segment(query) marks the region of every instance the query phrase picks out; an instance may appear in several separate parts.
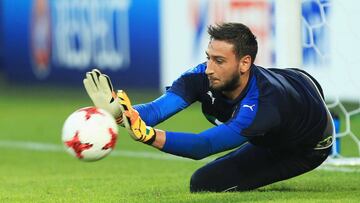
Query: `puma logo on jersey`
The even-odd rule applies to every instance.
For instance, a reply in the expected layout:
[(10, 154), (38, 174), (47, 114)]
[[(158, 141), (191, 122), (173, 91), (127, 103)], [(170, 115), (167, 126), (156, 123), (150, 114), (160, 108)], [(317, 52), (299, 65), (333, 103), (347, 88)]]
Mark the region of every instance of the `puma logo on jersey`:
[(253, 105), (249, 105), (245, 104), (241, 107), (246, 107), (250, 109), (252, 112), (253, 110), (253, 106), (254, 108), (255, 104)]
[(211, 91), (209, 91), (208, 90), (207, 95), (209, 95), (212, 101), (212, 104), (214, 104), (215, 98), (214, 99), (213, 95)]

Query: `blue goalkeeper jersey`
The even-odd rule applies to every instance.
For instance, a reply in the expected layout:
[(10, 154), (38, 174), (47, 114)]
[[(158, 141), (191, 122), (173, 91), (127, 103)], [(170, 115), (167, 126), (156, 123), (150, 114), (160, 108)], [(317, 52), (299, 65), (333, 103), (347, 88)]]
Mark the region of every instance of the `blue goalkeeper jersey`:
[(249, 141), (255, 145), (278, 149), (307, 148), (314, 147), (321, 138), (327, 123), (326, 108), (323, 104), (321, 97), (313, 86), (304, 75), (305, 73), (315, 83), (318, 89), (322, 93), (321, 88), (316, 81), (304, 71), (295, 69), (267, 69), (254, 65), (251, 67), (249, 80), (247, 86), (235, 100), (230, 100), (224, 97), (221, 92), (210, 89), (209, 85), (209, 81), (205, 72), (207, 65), (203, 63), (186, 72), (173, 82), (172, 86), (166, 91), (177, 95), (183, 99), (188, 105), (197, 101), (201, 102), (202, 106), (202, 112), (209, 121), (215, 125), (224, 125), (240, 136), (246, 137)]

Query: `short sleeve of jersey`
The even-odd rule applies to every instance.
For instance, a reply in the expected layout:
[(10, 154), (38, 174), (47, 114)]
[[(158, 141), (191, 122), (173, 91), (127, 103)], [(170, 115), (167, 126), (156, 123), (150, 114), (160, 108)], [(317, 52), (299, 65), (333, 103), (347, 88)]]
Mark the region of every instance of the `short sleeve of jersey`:
[(203, 63), (195, 67), (182, 74), (179, 78), (174, 81), (172, 85), (167, 91), (174, 93), (181, 97), (189, 104), (190, 104), (198, 100), (199, 96), (207, 84), (207, 78), (205, 74), (206, 65), (207, 64)]

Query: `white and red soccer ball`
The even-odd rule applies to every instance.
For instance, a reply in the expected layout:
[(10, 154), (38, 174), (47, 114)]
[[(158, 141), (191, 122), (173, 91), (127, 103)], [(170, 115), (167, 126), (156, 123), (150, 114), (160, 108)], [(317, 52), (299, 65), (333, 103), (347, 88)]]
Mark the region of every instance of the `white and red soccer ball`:
[(111, 114), (102, 109), (95, 107), (86, 107), (78, 110), (72, 113), (66, 120), (63, 127), (62, 132), (62, 141), (68, 153), (81, 160), (88, 161), (95, 161), (100, 159), (108, 155), (114, 148), (116, 143), (118, 131), (118, 127), (114, 119)]

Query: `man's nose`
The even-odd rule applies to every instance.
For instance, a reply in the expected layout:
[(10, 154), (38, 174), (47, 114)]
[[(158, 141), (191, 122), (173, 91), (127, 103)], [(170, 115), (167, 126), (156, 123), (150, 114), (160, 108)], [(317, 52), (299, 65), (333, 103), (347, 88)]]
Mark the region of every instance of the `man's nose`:
[(207, 63), (207, 67), (205, 71), (206, 76), (207, 75), (210, 75), (214, 73), (213, 70), (213, 66), (212, 68), (213, 64), (212, 65), (211, 60), (208, 60)]

